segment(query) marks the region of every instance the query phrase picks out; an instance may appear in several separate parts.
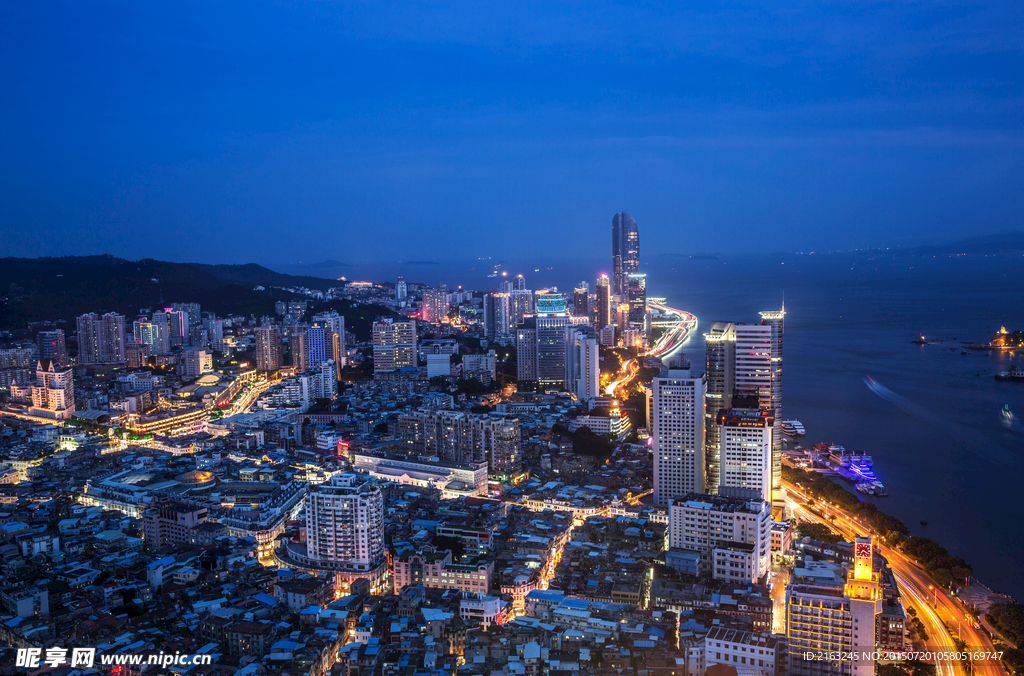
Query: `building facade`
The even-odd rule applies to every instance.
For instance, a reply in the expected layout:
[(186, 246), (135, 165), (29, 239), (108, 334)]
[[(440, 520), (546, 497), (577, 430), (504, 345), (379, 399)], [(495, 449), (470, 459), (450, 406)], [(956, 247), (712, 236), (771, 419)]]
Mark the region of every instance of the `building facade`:
[(413, 368), (417, 366), (416, 329), (416, 320), (396, 320), (388, 318), (373, 323), (372, 332), (374, 363), (374, 373), (385, 373), (404, 368)]
[(352, 473), (340, 473), (325, 482), (311, 486), (306, 501), (307, 553), (310, 560), (325, 568), (352, 570), (371, 570), (380, 565), (385, 553), (383, 539), (383, 496), (377, 481), (369, 476)]
[(689, 368), (670, 368), (653, 379), (649, 389), (651, 418), (650, 429), (654, 462), (654, 502), (658, 505), (668, 505), (675, 496), (705, 492), (705, 426), (704, 404), (706, 385), (703, 375), (692, 376)]
[(629, 274), (638, 272), (640, 257), (639, 232), (636, 220), (627, 212), (623, 211), (613, 216), (612, 234), (613, 292), (625, 298), (628, 294), (628, 283), (627, 278)]
[(669, 546), (674, 549), (696, 552), (700, 555), (699, 569), (704, 573), (710, 573), (714, 578), (738, 582), (752, 582), (762, 579), (769, 572), (771, 549), (771, 505), (767, 501), (694, 494), (674, 498), (669, 508)]

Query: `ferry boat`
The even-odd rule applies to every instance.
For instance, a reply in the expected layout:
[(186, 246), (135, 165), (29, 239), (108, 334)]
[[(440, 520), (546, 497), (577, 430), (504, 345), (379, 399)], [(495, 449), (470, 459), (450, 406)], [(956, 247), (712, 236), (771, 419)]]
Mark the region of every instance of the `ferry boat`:
[(796, 437), (797, 436), (804, 436), (805, 432), (804, 425), (796, 420), (781, 421), (781, 427), (784, 433), (790, 436)]
[(1024, 381), (1024, 369), (1012, 365), (1011, 368), (1007, 371), (1000, 372), (995, 375), (995, 380), (1020, 380)]

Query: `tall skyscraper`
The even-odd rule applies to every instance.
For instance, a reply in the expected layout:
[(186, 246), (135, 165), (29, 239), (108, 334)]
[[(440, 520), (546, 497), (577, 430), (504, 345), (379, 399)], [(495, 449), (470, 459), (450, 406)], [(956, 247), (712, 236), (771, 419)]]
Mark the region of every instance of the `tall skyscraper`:
[(595, 328), (598, 332), (612, 323), (612, 311), (610, 281), (607, 275), (602, 274), (597, 280), (596, 291), (596, 311)]
[[(781, 493), (781, 466), (783, 433), (781, 427), (782, 417), (782, 373), (783, 351), (783, 335), (785, 311), (783, 305), (780, 311), (765, 311), (760, 313), (762, 324), (771, 328), (771, 334), (770, 371), (771, 375), (771, 408), (774, 415), (773, 451), (772, 464), (772, 490), (777, 493)], [(777, 501), (783, 500), (782, 495), (776, 495)]]
[(296, 371), (301, 372), (309, 369), (308, 340), (308, 327), (301, 325), (295, 325), (290, 328), (288, 336), (288, 343), (290, 358), (290, 364)]
[(530, 315), (521, 326), (516, 329), (517, 380), (520, 386), (537, 381), (537, 337), (536, 318)]
[(719, 412), (716, 422), (717, 434), (719, 438), (720, 478), (717, 494), (742, 498), (756, 498), (770, 503), (772, 499), (771, 479), (772, 441), (774, 418), (772, 414), (758, 409), (727, 409)]
[(627, 277), (627, 294), (629, 309), (629, 321), (635, 324), (642, 329), (645, 326), (647, 309), (646, 300), (646, 274), (630, 273)]
[(638, 272), (639, 268), (640, 255), (638, 227), (634, 218), (627, 212), (623, 211), (613, 216), (612, 234), (613, 292), (623, 297), (627, 297), (628, 291), (627, 274)]
[(94, 313), (90, 313), (77, 318), (78, 341), (79, 349), (78, 364), (102, 365), (124, 363), (126, 358), (125, 316), (109, 313), (99, 316)]
[(650, 386), (651, 427), (653, 458), (654, 504), (667, 506), (673, 498), (690, 493), (705, 493), (705, 416), (704, 407), (706, 383), (703, 375), (693, 376), (688, 364), (677, 362), (654, 378)]
[(566, 326), (565, 389), (575, 394), (578, 400), (587, 401), (600, 395), (599, 351), (597, 337), (592, 328), (583, 326)]
[(385, 554), (383, 536), (383, 495), (376, 480), (366, 475), (353, 473), (340, 473), (333, 476), (327, 481), (310, 487), (306, 500), (307, 552), (309, 558), (321, 567), (343, 570), (372, 570), (381, 564)]
[(720, 482), (719, 429), (717, 422), (719, 412), (732, 406), (735, 377), (735, 350), (736, 346), (735, 325), (725, 322), (712, 322), (708, 333), (704, 334), (706, 355), (706, 373), (707, 388), (705, 399), (705, 418), (706, 442), (705, 446), (707, 493), (716, 494)]
[(407, 285), (403, 277), (399, 276), (396, 285), (396, 300), (401, 301), (407, 299)]
[(513, 316), (511, 304), (511, 297), (509, 292), (498, 292), (484, 295), (484, 329), (485, 337), (492, 340), (496, 337), (511, 335), (516, 325)]
[[(513, 289), (510, 293), (510, 301), (512, 316), (516, 326), (521, 326), (524, 322), (527, 316), (533, 314), (535, 308), (533, 291), (526, 289)], [(523, 279), (520, 276), (516, 281)]]
[(448, 315), (449, 308), (448, 297), (448, 292), (444, 284), (440, 284), (436, 289), (424, 289), (422, 296), (422, 320), (427, 323), (432, 324), (440, 324)]
[(37, 337), (37, 342), (39, 353), (38, 355), (40, 359), (48, 359), (60, 366), (67, 366), (69, 362), (68, 359), (64, 331), (60, 329), (55, 330), (41, 331)]
[(324, 326), (324, 345), (325, 359), (333, 359), (339, 371), (345, 364), (346, 359), (345, 330), (345, 318), (334, 311), (314, 315), (311, 321), (313, 326)]
[(414, 368), (417, 364), (416, 331), (416, 320), (396, 320), (389, 318), (373, 322), (372, 332), (374, 363), (374, 374), (394, 371), (403, 368)]
[(566, 338), (565, 327), (587, 323), (587, 317), (573, 317), (566, 311), (564, 299), (561, 294), (542, 294), (537, 303), (535, 318), (536, 326), (536, 379), (538, 384), (543, 387), (565, 386), (566, 362)]
[(312, 368), (317, 368), (329, 359), (329, 339), (330, 335), (327, 327), (323, 324), (318, 324), (314, 322), (309, 327), (307, 331), (306, 352), (308, 362), (307, 367)]
[(280, 327), (272, 325), (266, 325), (255, 328), (255, 358), (257, 371), (266, 373), (278, 371), (283, 365), (283, 345)]
[(585, 281), (581, 281), (574, 291), (572, 315), (576, 317), (585, 317), (589, 318), (589, 284)]

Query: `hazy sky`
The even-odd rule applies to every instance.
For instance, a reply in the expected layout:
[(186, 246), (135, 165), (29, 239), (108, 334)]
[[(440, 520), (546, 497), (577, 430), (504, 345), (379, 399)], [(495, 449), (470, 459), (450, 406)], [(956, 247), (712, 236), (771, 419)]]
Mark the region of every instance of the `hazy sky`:
[(207, 262), (353, 261), (545, 254), (606, 255), (613, 213), (627, 208), (640, 224), (643, 254), (846, 248), (912, 243), (1023, 229), (1022, 107), (1024, 2), (645, 2), (632, 4), (564, 2), (181, 2), (41, 2), (0, 5), (0, 88), (0, 255), (34, 256), (97, 253)]

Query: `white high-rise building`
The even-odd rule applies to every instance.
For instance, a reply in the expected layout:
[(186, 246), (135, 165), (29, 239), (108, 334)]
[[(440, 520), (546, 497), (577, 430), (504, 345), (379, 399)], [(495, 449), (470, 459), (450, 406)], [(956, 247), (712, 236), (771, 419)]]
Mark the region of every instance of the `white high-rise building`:
[(738, 582), (751, 582), (762, 579), (769, 572), (771, 545), (771, 503), (758, 499), (750, 500), (694, 493), (674, 498), (669, 508), (669, 544), (671, 548), (695, 552), (700, 555), (699, 570), (701, 574), (710, 573), (714, 578)]
[(395, 286), (396, 293), (396, 300), (403, 301), (407, 298), (407, 285), (403, 277), (399, 276)]
[(30, 415), (51, 418), (58, 420), (65, 420), (72, 417), (76, 411), (73, 376), (72, 368), (62, 366), (50, 359), (40, 359), (36, 368), (36, 381), (31, 390), (32, 406), (29, 410)]
[(651, 432), (654, 463), (654, 504), (667, 506), (674, 497), (691, 493), (705, 493), (705, 462), (704, 458), (705, 426), (704, 413), (706, 382), (703, 375), (693, 376), (688, 366), (681, 368), (671, 366), (653, 379), (650, 388)]
[(600, 380), (599, 363), (599, 351), (596, 333), (590, 327), (568, 326), (565, 330), (566, 355), (565, 362), (565, 388), (581, 401), (587, 401), (599, 395)]
[(190, 377), (198, 377), (205, 373), (209, 373), (213, 371), (213, 367), (212, 354), (207, 350), (195, 348), (191, 348), (184, 352), (184, 366), (185, 376)]
[(720, 483), (716, 492), (721, 495), (748, 498), (756, 498), (772, 502), (771, 476), (772, 442), (774, 418), (768, 411), (736, 409), (720, 411), (716, 423), (719, 439)]
[(330, 569), (353, 570), (372, 570), (380, 564), (384, 556), (383, 525), (383, 496), (376, 479), (363, 474), (341, 473), (333, 476), (329, 481), (311, 486), (306, 500), (307, 551), (308, 557), (319, 566)]

